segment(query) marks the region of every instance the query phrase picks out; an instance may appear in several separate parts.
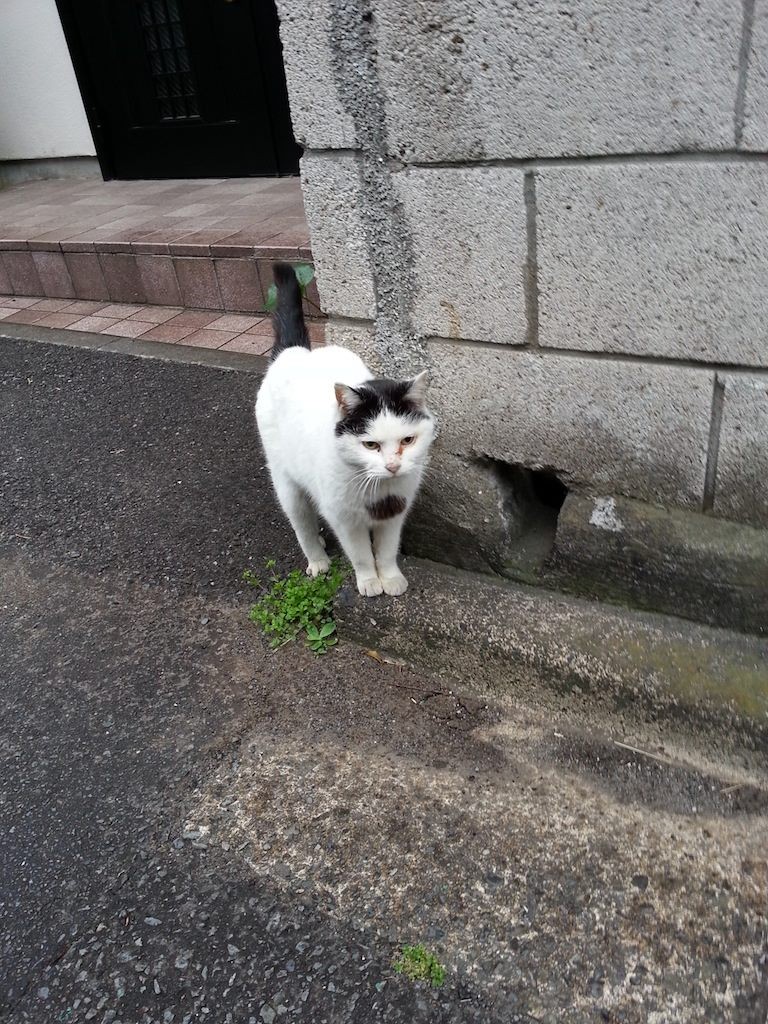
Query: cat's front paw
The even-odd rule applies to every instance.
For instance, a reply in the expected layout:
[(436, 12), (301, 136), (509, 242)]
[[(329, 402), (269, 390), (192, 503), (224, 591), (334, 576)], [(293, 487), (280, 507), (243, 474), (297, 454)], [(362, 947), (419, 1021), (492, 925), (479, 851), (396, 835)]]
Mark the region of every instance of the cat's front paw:
[(408, 581), (402, 573), (398, 572), (389, 576), (380, 578), (384, 593), (391, 596), (398, 596), (404, 593), (408, 586)]
[(383, 588), (381, 580), (376, 576), (372, 577), (366, 578), (357, 577), (356, 581), (359, 593), (363, 596), (370, 597), (377, 596), (383, 593)]
[(327, 557), (323, 557), (316, 560), (308, 562), (306, 574), (311, 577), (315, 577), (322, 573), (327, 572), (330, 567), (330, 561)]

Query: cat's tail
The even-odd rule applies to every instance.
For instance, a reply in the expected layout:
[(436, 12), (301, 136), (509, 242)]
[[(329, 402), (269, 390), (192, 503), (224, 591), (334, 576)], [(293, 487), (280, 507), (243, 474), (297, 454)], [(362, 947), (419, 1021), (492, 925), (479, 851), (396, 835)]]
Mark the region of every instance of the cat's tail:
[(292, 347), (302, 347), (311, 349), (303, 314), (301, 290), (293, 267), (287, 263), (279, 262), (273, 265), (274, 278), (277, 289), (277, 305), (273, 315), (274, 343), (271, 356), (273, 361), (285, 350)]

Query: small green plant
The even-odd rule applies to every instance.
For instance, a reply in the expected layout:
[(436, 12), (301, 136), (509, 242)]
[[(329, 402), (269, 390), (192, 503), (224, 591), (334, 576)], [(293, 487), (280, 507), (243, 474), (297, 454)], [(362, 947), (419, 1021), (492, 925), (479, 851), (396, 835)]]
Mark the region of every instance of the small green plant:
[[(299, 570), (294, 570), (285, 577), (276, 575), (274, 559), (265, 563), (270, 575), (264, 591), (250, 610), (249, 618), (260, 625), (275, 649), (296, 638), (303, 630), (306, 634), (307, 644), (314, 653), (323, 654), (337, 643), (336, 627), (332, 615), (333, 601), (347, 574), (347, 568), (337, 561), (332, 561), (329, 571), (314, 578), (308, 577)], [(261, 580), (250, 570), (244, 570), (243, 579), (252, 586), (262, 587)]]
[[(314, 277), (314, 267), (310, 264), (302, 263), (294, 265), (294, 271), (298, 280), (302, 297), (306, 295), (306, 290)], [(277, 290), (276, 286), (273, 282), (268, 288), (265, 305), (265, 311), (270, 313), (275, 310), (277, 302)]]
[(406, 945), (402, 947), (400, 955), (393, 963), (394, 970), (398, 973), (402, 974), (412, 981), (426, 981), (433, 987), (440, 987), (445, 981), (445, 969), (434, 955), (428, 952), (423, 945), (410, 946)]
[(336, 634), (336, 626), (334, 622), (328, 621), (321, 625), (319, 628), (313, 625), (308, 626), (306, 630), (307, 638), (307, 644), (314, 653), (321, 654), (325, 654), (330, 647), (335, 645), (338, 641)]

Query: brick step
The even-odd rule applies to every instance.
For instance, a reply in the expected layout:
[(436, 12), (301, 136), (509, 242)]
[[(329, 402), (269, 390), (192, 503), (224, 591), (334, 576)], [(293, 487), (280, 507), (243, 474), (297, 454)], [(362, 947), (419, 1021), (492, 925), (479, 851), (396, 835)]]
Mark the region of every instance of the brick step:
[[(308, 233), (301, 203), (300, 186), (296, 179), (232, 179), (227, 181), (141, 182), (32, 182), (0, 192), (0, 293), (17, 295), (123, 304), (172, 306), (238, 313), (263, 313), (275, 261), (311, 262)], [(308, 287), (304, 310), (310, 316), (321, 315), (314, 281)]]
[[(47, 297), (148, 305), (152, 304), (214, 309), (230, 312), (264, 312), (267, 291), (272, 281), (272, 267), (276, 260), (312, 262), (310, 258), (299, 256), (295, 251), (259, 254), (257, 247), (227, 247), (227, 255), (189, 256), (78, 250), (68, 250), (63, 242), (61, 251), (5, 248), (0, 255), (0, 291), (21, 296), (40, 295)], [(319, 301), (313, 281), (308, 288), (304, 311), (310, 316), (320, 316)], [(0, 240), (0, 244), (9, 246), (8, 240)]]
[[(59, 299), (36, 296), (0, 295), (0, 334), (4, 324), (26, 324), (41, 328), (41, 339), (44, 340), (45, 331), (55, 328), (114, 336), (155, 341), (260, 355), (267, 355), (271, 350), (273, 342), (271, 318), (262, 314), (225, 313), (218, 309), (185, 308), (171, 306), (107, 303), (88, 300)], [(324, 343), (325, 320), (308, 320), (308, 330), (313, 346)]]

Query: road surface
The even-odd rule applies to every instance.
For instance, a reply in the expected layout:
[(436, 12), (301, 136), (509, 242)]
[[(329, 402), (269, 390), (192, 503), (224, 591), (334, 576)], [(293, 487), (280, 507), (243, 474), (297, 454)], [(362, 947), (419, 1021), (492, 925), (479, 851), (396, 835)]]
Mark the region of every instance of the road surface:
[[(348, 643), (319, 659), (298, 645), (272, 653), (249, 620), (241, 573), (274, 556), (282, 569), (298, 563), (297, 550), (272, 498), (251, 419), (256, 375), (33, 342), (2, 340), (0, 349), (0, 1021), (116, 1024), (412, 1022), (698, 1024), (705, 1021), (764, 1024), (768, 1010), (768, 784), (750, 760), (719, 764), (683, 738), (627, 732), (620, 723), (583, 717), (549, 704), (483, 696), (481, 679), (461, 685), (373, 658)], [(391, 969), (402, 943), (424, 943), (446, 965), (446, 983), (434, 990), (405, 981)]]

